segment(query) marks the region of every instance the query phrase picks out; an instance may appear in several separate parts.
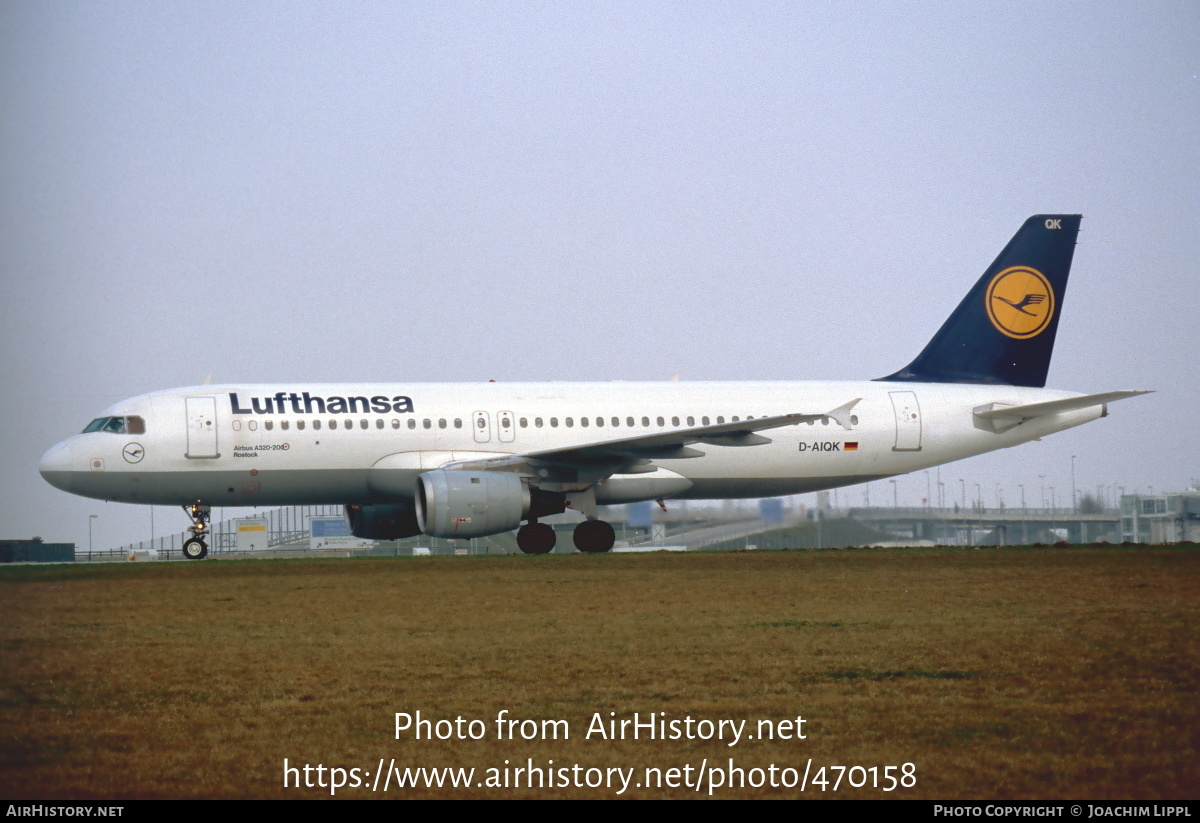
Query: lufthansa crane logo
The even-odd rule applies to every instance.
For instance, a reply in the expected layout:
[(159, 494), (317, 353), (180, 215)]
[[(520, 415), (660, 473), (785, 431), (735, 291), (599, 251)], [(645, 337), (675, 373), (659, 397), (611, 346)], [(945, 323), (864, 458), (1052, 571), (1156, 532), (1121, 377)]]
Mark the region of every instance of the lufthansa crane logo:
[(985, 301), (988, 317), (997, 330), (1009, 337), (1016, 339), (1029, 339), (1035, 337), (1047, 328), (1054, 314), (1055, 306), (1054, 292), (1047, 278), (1041, 272), (1029, 267), (1019, 266), (1006, 269), (995, 276), (987, 288)]
[(141, 461), (144, 456), (144, 450), (140, 443), (132, 442), (125, 446), (122, 453), (125, 460), (130, 463), (137, 463)]

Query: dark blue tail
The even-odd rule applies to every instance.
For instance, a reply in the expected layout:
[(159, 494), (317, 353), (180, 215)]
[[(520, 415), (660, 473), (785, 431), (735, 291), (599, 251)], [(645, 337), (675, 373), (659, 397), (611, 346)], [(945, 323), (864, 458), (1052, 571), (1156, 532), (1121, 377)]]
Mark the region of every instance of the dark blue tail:
[(1000, 384), (1039, 387), (1045, 384), (1080, 223), (1082, 215), (1036, 215), (1028, 219), (921, 353), (908, 367), (879, 380), (900, 381)]

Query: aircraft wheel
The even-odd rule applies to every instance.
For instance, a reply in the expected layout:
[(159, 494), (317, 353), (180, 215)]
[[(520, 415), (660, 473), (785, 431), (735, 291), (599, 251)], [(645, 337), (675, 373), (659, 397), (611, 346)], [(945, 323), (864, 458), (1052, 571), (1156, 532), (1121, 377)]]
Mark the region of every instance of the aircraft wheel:
[(187, 559), (192, 560), (199, 560), (204, 558), (207, 553), (207, 545), (202, 539), (194, 537), (184, 542), (182, 549), (183, 556)]
[(542, 523), (526, 524), (516, 532), (518, 545), (522, 552), (532, 554), (543, 554), (548, 553), (554, 548), (556, 541), (556, 534), (550, 525)]
[(574, 531), (573, 538), (575, 545), (580, 551), (590, 553), (601, 553), (609, 551), (615, 543), (615, 531), (609, 523), (599, 520), (593, 520), (580, 523)]

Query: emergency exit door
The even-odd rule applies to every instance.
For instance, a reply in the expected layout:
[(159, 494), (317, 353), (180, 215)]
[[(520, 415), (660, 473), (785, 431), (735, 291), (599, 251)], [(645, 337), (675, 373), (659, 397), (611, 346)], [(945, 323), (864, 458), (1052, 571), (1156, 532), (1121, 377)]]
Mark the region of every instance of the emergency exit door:
[(483, 443), (491, 441), (490, 422), (490, 415), (486, 412), (478, 411), (473, 413), (473, 429), (475, 442)]

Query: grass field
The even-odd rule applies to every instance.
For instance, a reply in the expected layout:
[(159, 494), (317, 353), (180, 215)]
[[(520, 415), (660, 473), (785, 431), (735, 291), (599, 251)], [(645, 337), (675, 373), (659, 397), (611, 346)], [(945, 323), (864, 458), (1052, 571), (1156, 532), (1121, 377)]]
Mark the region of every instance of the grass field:
[[(1200, 553), (1194, 547), (1059, 549), (965, 549), (245, 561), (0, 568), (0, 794), (7, 798), (328, 797), (328, 788), (283, 788), (284, 764), (357, 768), (366, 787), (339, 789), (337, 797), (614, 797), (615, 788), (511, 788), (471, 788), (369, 789), (379, 767), (474, 767), (476, 783), (504, 765), (635, 769), (626, 797), (698, 796), (692, 787), (635, 788), (648, 767), (667, 769), (733, 764), (745, 770), (746, 787), (717, 788), (716, 797), (1191, 798), (1200, 793), (1200, 624)], [(750, 735), (759, 721), (804, 718), (804, 740), (624, 740), (584, 739), (591, 719), (629, 719), (635, 713), (667, 720), (745, 720)], [(420, 712), (425, 719), (480, 719), (487, 731), (481, 740), (396, 740), (394, 714)], [(567, 720), (567, 740), (496, 740), (496, 716), (504, 709), (514, 719)], [(845, 773), (835, 794), (836, 767), (883, 767), (915, 764), (915, 786), (885, 793), (863, 772)], [(753, 788), (751, 769), (809, 769), (807, 788)], [(829, 786), (813, 785), (823, 765)]]

